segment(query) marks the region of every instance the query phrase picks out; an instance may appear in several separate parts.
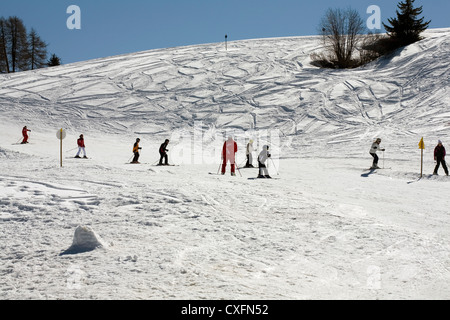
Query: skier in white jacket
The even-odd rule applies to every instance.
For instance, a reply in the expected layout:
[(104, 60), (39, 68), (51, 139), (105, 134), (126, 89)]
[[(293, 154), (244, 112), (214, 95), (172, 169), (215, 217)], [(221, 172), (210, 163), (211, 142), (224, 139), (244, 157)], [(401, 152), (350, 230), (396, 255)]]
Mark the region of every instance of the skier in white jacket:
[(375, 142), (374, 141), (372, 145), (370, 151), (371, 156), (374, 158), (373, 163), (371, 169), (379, 169), (378, 165), (378, 161), (379, 159), (376, 153), (378, 150), (385, 151), (385, 149), (380, 148), (381, 139), (379, 138), (377, 138)]
[(270, 176), (267, 168), (265, 163), (271, 156), (271, 154), (269, 152), (269, 147), (268, 145), (264, 145), (263, 148), (258, 157), (259, 169), (259, 173), (258, 178), (271, 178), (271, 176)]
[(253, 152), (255, 151), (253, 145), (254, 140), (250, 140), (248, 144), (247, 143), (246, 154), (247, 158), (247, 162), (245, 166), (245, 168), (253, 168)]

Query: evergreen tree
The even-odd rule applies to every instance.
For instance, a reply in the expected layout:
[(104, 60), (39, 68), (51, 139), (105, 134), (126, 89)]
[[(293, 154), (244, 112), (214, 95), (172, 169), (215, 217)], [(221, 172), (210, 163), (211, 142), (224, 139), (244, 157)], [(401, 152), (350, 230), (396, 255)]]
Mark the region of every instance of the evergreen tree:
[(57, 66), (61, 65), (61, 59), (57, 56), (55, 55), (57, 54), (52, 54), (52, 55), (48, 61), (47, 64), (50, 67)]
[(383, 24), (389, 36), (393, 39), (399, 42), (400, 45), (407, 45), (415, 42), (420, 40), (420, 34), (427, 29), (431, 21), (424, 22), (424, 18), (419, 18), (417, 17), (423, 13), (422, 6), (418, 8), (414, 8), (414, 4), (415, 0), (406, 0), (398, 4), (398, 9), (401, 11), (396, 10), (397, 18), (388, 19), (390, 26)]
[(41, 39), (38, 35), (34, 29), (32, 29), (28, 36), (29, 51), (28, 56), (29, 64), (29, 68), (32, 70), (41, 68), (48, 65), (46, 60), (47, 54), (47, 44), (43, 41)]

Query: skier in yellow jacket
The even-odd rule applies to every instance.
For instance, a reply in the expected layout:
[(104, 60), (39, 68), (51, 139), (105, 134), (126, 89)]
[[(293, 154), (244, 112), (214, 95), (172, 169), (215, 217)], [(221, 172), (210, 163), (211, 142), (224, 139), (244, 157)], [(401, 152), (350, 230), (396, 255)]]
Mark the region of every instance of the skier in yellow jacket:
[(133, 147), (133, 151), (134, 155), (133, 161), (130, 163), (135, 164), (139, 164), (139, 162), (138, 161), (140, 156), (139, 151), (140, 150), (143, 148), (139, 147), (140, 140), (139, 137), (136, 141), (136, 142)]

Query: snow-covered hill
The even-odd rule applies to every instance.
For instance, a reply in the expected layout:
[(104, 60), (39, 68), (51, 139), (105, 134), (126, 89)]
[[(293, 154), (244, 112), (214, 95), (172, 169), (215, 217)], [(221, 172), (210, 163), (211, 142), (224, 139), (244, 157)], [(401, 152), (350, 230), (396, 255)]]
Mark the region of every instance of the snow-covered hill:
[[(310, 53), (320, 49), (320, 39), (313, 37), (252, 40), (231, 42), (226, 52), (222, 43), (156, 50), (77, 63), (54, 68), (0, 76), (0, 244), (0, 298), (174, 299), (194, 299), (417, 298), (449, 299), (450, 290), (446, 284), (450, 280), (448, 192), (450, 179), (430, 176), (434, 166), (432, 151), (438, 139), (450, 143), (450, 102), (449, 93), (450, 29), (427, 31), (425, 39), (359, 70), (323, 70), (310, 65)], [(276, 159), (269, 168), (276, 180), (259, 181), (247, 180), (258, 173), (253, 169), (242, 169), (237, 177), (209, 175), (217, 172), (223, 140), (232, 134), (239, 144), (238, 163), (243, 164), (245, 143), (253, 137), (259, 147), (269, 141)], [(107, 243), (103, 248), (79, 254), (64, 254), (71, 245), (75, 231), (79, 225), (91, 228)], [(387, 168), (373, 173), (366, 171), (372, 160), (368, 152), (374, 137), (381, 137), (386, 151), (379, 163)], [(170, 157), (179, 167), (160, 168), (152, 166), (158, 159), (157, 148), (167, 138), (171, 138)], [(135, 138), (142, 138), (142, 166), (127, 165)], [(74, 161), (76, 140), (83, 132), (90, 160)], [(64, 168), (59, 168), (59, 144), (55, 132), (62, 127), (69, 133), (64, 143)], [(425, 177), (419, 181), (420, 155), (417, 144), (422, 136), (425, 141)], [(23, 125), (32, 129), (29, 145), (19, 145)]]
[(26, 123), (39, 129), (50, 125), (54, 128), (62, 127), (79, 131), (91, 130), (99, 134), (117, 133), (131, 135), (166, 136), (174, 130), (193, 127), (195, 121), (201, 121), (206, 128), (250, 130), (279, 129), (288, 146), (298, 150), (304, 147), (340, 143), (363, 144), (380, 134), (397, 147), (401, 146), (393, 140), (414, 141), (423, 136), (433, 141), (445, 135), (450, 121), (448, 89), (449, 81), (449, 31), (445, 29), (428, 33), (426, 39), (365, 68), (347, 71), (321, 70), (309, 65), (309, 55), (320, 48), (320, 41), (315, 37), (255, 40), (233, 42), (227, 52), (222, 44), (217, 44), (157, 50), (90, 61), (50, 69), (0, 76), (0, 105), (3, 111), (1, 117), (20, 125)]

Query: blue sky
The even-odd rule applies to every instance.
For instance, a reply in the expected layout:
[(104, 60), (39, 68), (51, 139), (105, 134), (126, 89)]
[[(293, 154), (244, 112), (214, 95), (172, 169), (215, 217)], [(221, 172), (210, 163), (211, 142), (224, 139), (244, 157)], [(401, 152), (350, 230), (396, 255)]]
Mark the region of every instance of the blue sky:
[[(223, 41), (226, 33), (231, 40), (310, 35), (317, 34), (317, 27), (327, 8), (345, 8), (350, 7), (359, 11), (364, 21), (370, 16), (365, 12), (370, 5), (380, 6), (382, 22), (394, 16), (397, 5), (400, 0), (344, 0), (340, 1), (326, 0), (156, 0), (41, 0), (1, 0), (0, 5), (0, 17), (18, 16), (24, 21), (28, 29), (35, 28), (38, 33), (49, 45), (48, 49), (49, 53), (55, 53), (66, 63), (153, 49)], [(425, 18), (432, 21), (430, 28), (439, 28), (450, 27), (450, 0), (416, 0), (415, 6), (423, 5)], [(81, 10), (81, 30), (68, 30), (66, 22), (70, 15), (65, 12), (70, 5), (78, 5)]]

